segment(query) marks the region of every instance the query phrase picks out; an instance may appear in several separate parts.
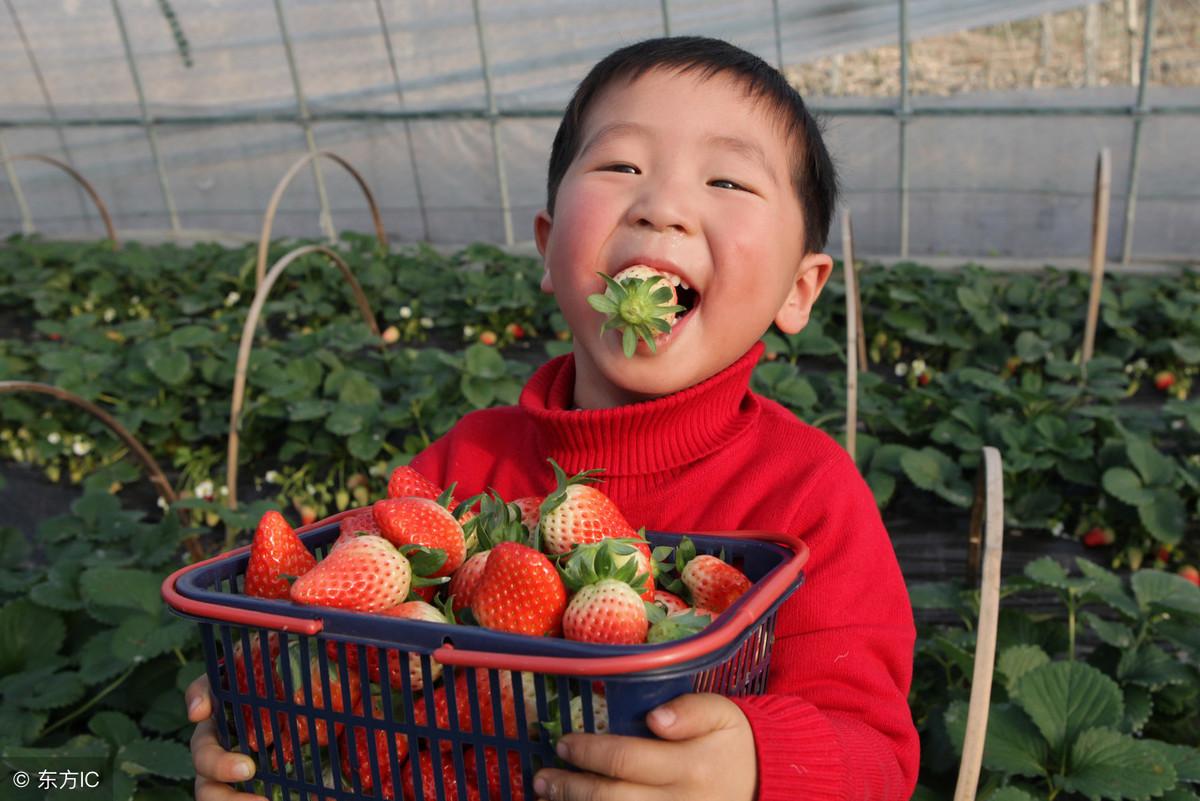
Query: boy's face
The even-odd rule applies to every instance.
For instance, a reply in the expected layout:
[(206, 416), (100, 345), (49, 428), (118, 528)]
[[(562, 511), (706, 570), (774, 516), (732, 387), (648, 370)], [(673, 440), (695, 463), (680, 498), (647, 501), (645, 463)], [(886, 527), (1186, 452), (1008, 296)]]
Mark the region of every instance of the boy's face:
[[(774, 323), (789, 334), (801, 330), (833, 264), (827, 254), (803, 253), (803, 213), (791, 181), (790, 141), (767, 107), (746, 96), (742, 86), (729, 78), (655, 69), (631, 83), (615, 83), (599, 93), (584, 116), (580, 150), (559, 184), (553, 220), (543, 210), (535, 221), (536, 242), (546, 264), (542, 288), (553, 293), (573, 333), (576, 362), (575, 404), (583, 408), (605, 408), (663, 396), (702, 382), (737, 360)], [(589, 306), (587, 296), (606, 289), (598, 271), (611, 276), (639, 262), (680, 276), (695, 292), (695, 301), (653, 353), (641, 342), (633, 358), (623, 356), (620, 331), (599, 332), (604, 317)]]

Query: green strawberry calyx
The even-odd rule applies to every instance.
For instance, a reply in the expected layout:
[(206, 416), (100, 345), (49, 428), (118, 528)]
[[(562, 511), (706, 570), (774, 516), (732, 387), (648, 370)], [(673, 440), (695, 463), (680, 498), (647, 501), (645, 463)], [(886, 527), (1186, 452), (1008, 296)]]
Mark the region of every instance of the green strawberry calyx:
[[(639, 595), (646, 590), (647, 573), (638, 573), (639, 566), (637, 560), (631, 557), (638, 551), (635, 545), (639, 540), (632, 538), (606, 538), (595, 542), (577, 544), (559, 560), (558, 570), (569, 592), (576, 592), (583, 587), (599, 583), (604, 580), (613, 579), (630, 585)], [(626, 557), (621, 565), (617, 563), (616, 556)]]
[(672, 304), (673, 291), (663, 278), (643, 278), (629, 277), (619, 281), (604, 273), (598, 273), (608, 286), (603, 294), (592, 294), (586, 299), (593, 309), (606, 316), (601, 328), (601, 335), (610, 330), (621, 330), (624, 356), (633, 358), (639, 338), (645, 342), (652, 352), (656, 352), (655, 333), (668, 333), (672, 325), (665, 319), (685, 310), (683, 306)]

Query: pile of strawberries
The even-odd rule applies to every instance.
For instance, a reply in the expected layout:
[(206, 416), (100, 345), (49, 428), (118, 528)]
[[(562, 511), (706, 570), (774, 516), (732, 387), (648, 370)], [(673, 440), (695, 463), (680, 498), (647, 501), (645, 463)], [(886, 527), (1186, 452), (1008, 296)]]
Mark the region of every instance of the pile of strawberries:
[[(493, 491), (460, 502), (409, 467), (399, 467), (389, 479), (388, 497), (342, 518), (339, 536), (319, 562), (278, 512), (265, 513), (255, 533), (243, 587), (245, 594), (317, 606), (446, 624), (466, 623), (515, 634), (561, 637), (591, 643), (630, 644), (667, 642), (699, 632), (751, 587), (746, 575), (715, 556), (700, 555), (687, 537), (675, 548), (652, 548), (642, 530), (635, 530), (612, 501), (594, 486), (598, 471), (588, 470), (570, 478), (551, 460), (557, 484), (549, 495), (506, 501)], [(247, 661), (238, 642), (232, 658), (238, 691), (248, 695), (251, 681), (259, 697), (287, 697), (281, 671), (290, 671), (293, 701), (298, 707), (344, 712), (347, 704), (358, 715), (370, 703), (375, 719), (382, 719), (380, 694), (371, 688), (386, 681), (396, 697), (407, 691), (414, 703), (393, 705), (399, 720), (408, 708), (415, 724), (453, 731), (470, 732), (467, 697), (477, 698), (483, 734), (516, 738), (518, 704), (531, 731), (541, 728), (553, 737), (562, 726), (556, 720), (538, 721), (535, 685), (540, 680), (548, 703), (556, 693), (551, 679), (522, 673), (520, 701), (511, 674), (500, 670), (498, 700), (488, 671), (475, 671), (475, 688), (469, 687), (468, 672), (457, 671), (452, 682), (431, 657), (366, 647), (369, 687), (360, 686), (359, 648), (326, 641), (329, 689), (326, 697), (318, 653), (310, 653), (306, 665), (294, 640), (284, 660), (278, 637), (271, 633), (265, 641), (252, 639), (252, 658)], [(291, 719), (284, 713), (258, 710), (261, 744), (251, 708), (241, 707), (251, 750), (275, 745), (288, 763), (295, 759), (297, 743), (339, 748), (344, 769), (355, 763), (364, 793), (374, 786), (370, 758), (374, 755), (384, 798), (394, 798), (389, 735), (401, 770), (400, 783), (411, 797), (415, 782), (432, 798), (434, 773), (440, 773), (448, 792), (456, 780), (449, 740), (440, 741), (437, 760), (428, 749), (410, 755), (408, 736), (334, 724), (332, 733), (324, 720)], [(595, 685), (589, 701), (594, 731), (607, 730), (607, 710), (601, 684)], [(498, 754), (490, 747), (483, 756), (492, 798), (500, 796)], [(509, 752), (509, 798), (523, 798), (520, 762)], [(571, 728), (583, 729), (584, 698), (570, 697)], [(477, 797), (475, 756), (467, 748), (467, 797)], [(345, 660), (350, 686), (343, 688), (338, 656)], [(432, 708), (422, 691), (432, 681)]]
[(484, 627), (516, 634), (563, 637), (584, 642), (614, 644), (660, 643), (697, 632), (751, 587), (745, 574), (713, 555), (699, 555), (686, 537), (675, 551), (673, 565), (663, 561), (673, 553), (669, 547), (651, 548), (642, 530), (635, 530), (612, 501), (595, 486), (595, 469), (569, 477), (551, 460), (557, 487), (548, 495), (506, 501), (493, 491), (456, 504), (451, 489), (444, 491), (409, 467), (396, 468), (388, 484), (388, 498), (342, 518), (340, 535), (325, 558), (318, 563), (279, 513), (267, 512), (256, 530), (244, 584), (246, 594), (317, 606), (451, 623), (456, 616)]

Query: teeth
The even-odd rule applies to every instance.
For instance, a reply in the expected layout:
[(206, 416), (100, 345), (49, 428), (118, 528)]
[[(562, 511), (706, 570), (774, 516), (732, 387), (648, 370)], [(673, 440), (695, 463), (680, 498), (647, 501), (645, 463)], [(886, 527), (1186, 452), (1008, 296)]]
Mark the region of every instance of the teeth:
[(686, 290), (690, 290), (690, 287), (687, 282), (680, 279), (678, 285), (682, 287), (682, 288)]

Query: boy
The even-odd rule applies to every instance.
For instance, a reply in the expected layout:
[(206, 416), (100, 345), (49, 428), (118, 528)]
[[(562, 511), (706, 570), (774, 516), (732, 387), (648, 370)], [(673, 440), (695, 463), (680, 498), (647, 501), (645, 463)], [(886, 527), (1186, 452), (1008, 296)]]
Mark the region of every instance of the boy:
[[(554, 295), (574, 335), (573, 354), (549, 361), (528, 381), (517, 406), (475, 411), (411, 463), (440, 486), (456, 480), (463, 497), (494, 485), (506, 499), (545, 493), (553, 483), (545, 459), (552, 456), (568, 473), (603, 467), (604, 489), (634, 525), (672, 531), (785, 530), (805, 539), (811, 550), (806, 583), (778, 613), (769, 695), (734, 699), (704, 694), (688, 694), (652, 712), (647, 721), (660, 740), (572, 734), (562, 739), (563, 757), (583, 772), (543, 770), (534, 779), (538, 796), (556, 801), (639, 799), (908, 799), (916, 780), (918, 744), (907, 705), (914, 633), (907, 593), (873, 499), (852, 461), (830, 438), (748, 389), (750, 375), (763, 350), (758, 340), (773, 322), (785, 333), (800, 332), (833, 267), (824, 247), (836, 196), (835, 173), (815, 122), (781, 75), (759, 59), (723, 41), (673, 37), (634, 44), (603, 59), (580, 84), (559, 128), (550, 157), (547, 208), (535, 219), (535, 237), (546, 268), (541, 287)], [(644, 342), (627, 359), (618, 330), (600, 334), (602, 317), (586, 300), (605, 289), (601, 277), (640, 263), (682, 279), (685, 310), (652, 352)], [(232, 799), (230, 769), (247, 758), (223, 753), (205, 720), (193, 740), (199, 801)], [(201, 680), (188, 689), (197, 721), (209, 715), (207, 688)]]

